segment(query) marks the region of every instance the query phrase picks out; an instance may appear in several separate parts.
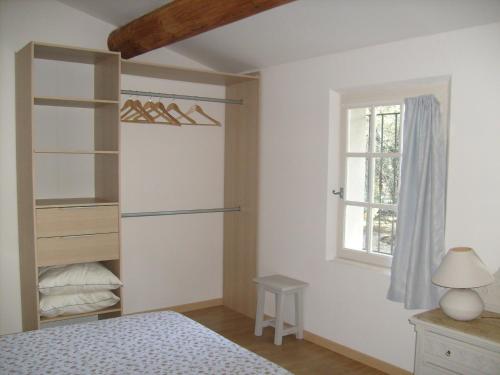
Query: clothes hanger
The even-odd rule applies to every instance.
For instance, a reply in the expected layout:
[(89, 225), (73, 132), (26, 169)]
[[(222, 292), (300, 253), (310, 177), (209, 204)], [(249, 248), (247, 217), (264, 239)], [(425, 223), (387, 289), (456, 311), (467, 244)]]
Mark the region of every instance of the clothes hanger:
[(181, 111), (177, 104), (173, 102), (166, 107), (167, 112), (174, 111), (178, 113), (179, 115), (176, 119), (178, 120), (182, 118), (186, 119), (191, 124), (196, 124), (196, 121)]
[(127, 122), (146, 123), (153, 123), (154, 121), (150, 114), (147, 113), (144, 109), (141, 102), (138, 100), (131, 100), (132, 103), (130, 103), (131, 109), (121, 116), (121, 121)]
[(158, 109), (156, 110), (158, 110), (165, 114), (165, 115), (169, 117), (169, 118), (172, 122), (172, 124), (180, 126), (181, 124), (178, 120), (169, 113), (161, 101), (159, 101), (156, 105)]
[(146, 111), (145, 110), (141, 101), (139, 100), (134, 100), (134, 106), (136, 110), (136, 112), (131, 114), (124, 119), (128, 122), (145, 123), (152, 123), (153, 119), (151, 115)]
[(132, 101), (129, 97), (124, 103), (121, 109), (120, 110), (121, 114), (121, 118), (123, 118), (127, 115), (133, 110), (134, 110), (134, 106), (133, 99)]
[[(177, 125), (181, 124), (172, 116), (167, 112), (163, 111), (164, 107), (162, 103), (159, 101), (156, 103), (150, 99), (143, 107), (146, 113), (148, 113), (152, 118), (154, 123), (162, 124)], [(165, 121), (161, 121), (162, 118)], [(160, 118), (160, 120), (157, 119)]]
[(202, 107), (197, 104), (195, 104), (184, 114), (189, 115), (195, 112), (200, 114), (201, 115), (206, 118), (213, 123), (213, 125), (221, 126), (221, 123), (206, 113), (202, 108)]

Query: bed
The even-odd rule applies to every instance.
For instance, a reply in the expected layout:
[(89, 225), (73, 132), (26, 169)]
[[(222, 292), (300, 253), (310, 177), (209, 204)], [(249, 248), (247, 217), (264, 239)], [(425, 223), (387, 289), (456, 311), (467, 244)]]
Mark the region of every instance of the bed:
[(167, 311), (134, 315), (85, 323), (43, 329), (0, 337), (0, 374), (18, 375), (59, 374), (114, 374), (118, 375), (139, 374), (291, 374), (283, 368), (237, 345), (198, 323), (176, 312)]

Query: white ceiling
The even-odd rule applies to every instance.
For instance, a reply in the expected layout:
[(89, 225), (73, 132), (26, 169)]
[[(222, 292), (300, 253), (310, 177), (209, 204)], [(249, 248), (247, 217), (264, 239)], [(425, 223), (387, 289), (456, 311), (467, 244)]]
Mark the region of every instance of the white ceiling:
[(107, 22), (116, 26), (121, 26), (136, 18), (145, 14), (163, 5), (172, 1), (173, 0), (58, 0), (58, 1), (76, 9), (80, 10), (90, 15)]
[[(299, 0), (242, 20), (177, 43), (169, 47), (177, 52), (218, 70), (238, 72), (251, 70), (316, 56), (409, 38), (442, 32), (500, 21), (500, 0)], [(58, 0), (64, 3), (117, 26), (121, 25), (157, 7), (169, 2), (169, 0)]]

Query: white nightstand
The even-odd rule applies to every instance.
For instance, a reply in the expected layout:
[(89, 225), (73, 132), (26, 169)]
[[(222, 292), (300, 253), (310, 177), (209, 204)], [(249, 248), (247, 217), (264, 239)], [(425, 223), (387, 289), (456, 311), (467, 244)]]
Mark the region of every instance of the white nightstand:
[[(417, 333), (415, 364), (415, 375), (437, 375), (452, 374), (475, 375), (500, 375), (500, 314), (485, 311), (480, 318), (467, 322), (456, 321), (444, 315), (440, 308), (416, 315), (409, 320), (414, 325)], [(494, 319), (489, 319), (485, 317), (494, 317)]]

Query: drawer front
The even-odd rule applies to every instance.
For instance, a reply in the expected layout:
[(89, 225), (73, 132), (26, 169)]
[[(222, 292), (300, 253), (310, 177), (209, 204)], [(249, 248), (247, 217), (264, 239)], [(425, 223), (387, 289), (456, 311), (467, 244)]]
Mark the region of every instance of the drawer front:
[(421, 374), (424, 375), (460, 375), (460, 373), (448, 370), (430, 363), (424, 363), (421, 369)]
[(498, 375), (500, 372), (500, 354), (489, 351), (463, 342), (435, 334), (430, 332), (426, 332), (424, 342), (424, 353), (427, 360), (441, 365), (464, 374), (477, 374)]
[(67, 264), (119, 259), (119, 240), (118, 233), (111, 233), (109, 234), (103, 234), (42, 238), (37, 239), (37, 258), (38, 266), (60, 265)]
[(37, 237), (49, 237), (86, 234), (118, 232), (118, 206), (92, 206), (88, 207), (71, 207), (36, 209)]

